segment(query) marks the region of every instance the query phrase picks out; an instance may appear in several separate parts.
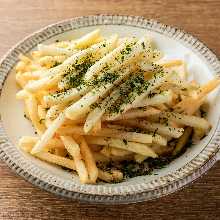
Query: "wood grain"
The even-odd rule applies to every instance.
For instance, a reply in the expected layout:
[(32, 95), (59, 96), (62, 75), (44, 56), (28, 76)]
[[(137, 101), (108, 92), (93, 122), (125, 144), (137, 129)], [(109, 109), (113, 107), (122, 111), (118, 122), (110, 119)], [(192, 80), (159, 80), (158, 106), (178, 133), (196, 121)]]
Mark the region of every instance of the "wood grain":
[[(220, 163), (218, 163), (204, 176), (188, 187), (178, 192), (160, 199), (148, 202), (128, 205), (106, 206), (102, 205), (84, 204), (77, 202), (72, 202), (64, 199), (58, 198), (33, 186), (14, 174), (4, 163), (0, 163), (0, 219), (92, 219), (210, 219), (220, 219)], [(28, 34), (48, 24), (58, 21), (76, 16), (95, 14), (117, 14), (138, 15), (156, 19), (162, 22), (179, 27), (191, 33), (207, 44), (216, 54), (220, 55), (220, 43), (219, 39), (220, 33), (220, 16), (219, 12), (220, 8), (220, 0), (202, 0), (198, 1), (188, 0), (183, 1), (173, 0), (168, 1), (160, 0), (151, 0), (147, 1), (137, 0), (123, 0), (119, 1), (115, 0), (95, 0), (91, 1), (87, 0), (25, 0), (0, 0), (0, 56), (2, 56), (9, 48)]]

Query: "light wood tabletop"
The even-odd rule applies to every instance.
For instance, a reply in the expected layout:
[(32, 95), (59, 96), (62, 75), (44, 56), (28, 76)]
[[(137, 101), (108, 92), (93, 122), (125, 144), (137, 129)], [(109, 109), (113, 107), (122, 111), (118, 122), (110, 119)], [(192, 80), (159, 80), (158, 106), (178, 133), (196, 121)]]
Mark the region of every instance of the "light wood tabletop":
[[(59, 198), (47, 192), (40, 190), (16, 175), (2, 162), (0, 162), (0, 219), (14, 219), (18, 220), (23, 219), (210, 219), (220, 219), (220, 163), (218, 162), (209, 172), (194, 183), (179, 191), (168, 196), (152, 201), (135, 204), (125, 205), (98, 205), (75, 202)], [(167, 24), (179, 27), (192, 34), (201, 40), (218, 55), (220, 54), (220, 12), (220, 0), (202, 0), (198, 1), (188, 0), (183, 1), (173, 0), (150, 0), (146, 1), (140, 0), (102, 0), (37, 0), (0, 0), (0, 57), (13, 45), (27, 35), (47, 25), (61, 20), (78, 16), (96, 14), (114, 14), (137, 15), (156, 19)]]

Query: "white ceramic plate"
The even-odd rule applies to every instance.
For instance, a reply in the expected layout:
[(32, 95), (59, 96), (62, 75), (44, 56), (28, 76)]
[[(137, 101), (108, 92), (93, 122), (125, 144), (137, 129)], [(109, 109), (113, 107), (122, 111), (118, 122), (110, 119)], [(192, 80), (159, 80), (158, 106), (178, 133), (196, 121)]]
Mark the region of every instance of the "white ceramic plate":
[(122, 183), (114, 184), (83, 185), (79, 183), (78, 178), (67, 172), (55, 166), (46, 163), (32, 157), (19, 150), (17, 146), (18, 140), (22, 135), (34, 135), (33, 128), (27, 120), (24, 120), (23, 106), (21, 102), (15, 99), (15, 95), (18, 90), (15, 81), (15, 72), (13, 69), (18, 59), (19, 53), (26, 53), (35, 48), (38, 43), (51, 43), (58, 39), (61, 40), (79, 37), (98, 27), (104, 36), (108, 36), (114, 33), (124, 36), (134, 36), (141, 37), (145, 35), (151, 36), (160, 50), (164, 52), (168, 58), (180, 58), (186, 60), (188, 66), (188, 70), (199, 83), (204, 83), (215, 75), (220, 73), (220, 63), (215, 55), (202, 43), (192, 36), (178, 29), (139, 17), (121, 16), (110, 16), (100, 15), (98, 16), (80, 17), (54, 24), (43, 29), (31, 35), (11, 49), (1, 62), (0, 71), (0, 87), (1, 91), (0, 102), (0, 111), (1, 115), (0, 128), (0, 154), (4, 161), (17, 173), (34, 184), (46, 190), (66, 197), (88, 201), (107, 203), (126, 203), (146, 200), (158, 197), (173, 192), (198, 177), (214, 164), (218, 150), (219, 133), (220, 97), (217, 90), (208, 97), (211, 107), (208, 115), (208, 119), (213, 127), (209, 134), (199, 143), (188, 149), (182, 156), (175, 160), (165, 168), (154, 171), (153, 175), (144, 176), (132, 178)]

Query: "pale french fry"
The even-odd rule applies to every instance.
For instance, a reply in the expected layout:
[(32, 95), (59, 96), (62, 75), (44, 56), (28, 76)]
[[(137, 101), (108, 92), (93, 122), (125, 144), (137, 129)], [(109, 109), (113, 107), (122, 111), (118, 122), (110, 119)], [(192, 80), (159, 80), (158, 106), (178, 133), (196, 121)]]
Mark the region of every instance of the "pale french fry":
[(40, 55), (43, 56), (57, 56), (61, 55), (70, 56), (72, 55), (77, 52), (75, 50), (71, 50), (64, 48), (60, 48), (52, 45), (48, 45), (38, 44), (38, 50), (40, 51)]
[(16, 95), (16, 99), (20, 100), (24, 100), (28, 98), (29, 98), (30, 94), (28, 91), (24, 90), (21, 90), (17, 92)]
[(166, 103), (167, 104), (171, 103), (173, 96), (173, 94), (171, 90), (167, 91), (165, 91), (160, 94), (156, 95), (151, 98), (147, 98), (142, 100), (138, 103), (133, 106), (135, 108), (147, 106), (152, 105), (150, 106), (155, 106)]
[(183, 128), (178, 128), (172, 127), (165, 125), (157, 123), (153, 123), (143, 120), (128, 120), (124, 121), (120, 121), (119, 123), (125, 125), (139, 127), (146, 130), (154, 132), (162, 135), (169, 136), (174, 138), (178, 138), (183, 134), (184, 130)]
[(66, 47), (70, 46), (71, 42), (69, 41), (57, 41), (59, 42), (55, 42), (54, 44), (56, 47), (63, 48), (68, 48)]
[(51, 120), (53, 120), (57, 118), (59, 114), (63, 111), (66, 106), (65, 102), (64, 104), (55, 105), (53, 106), (48, 110), (45, 118)]
[(181, 60), (170, 60), (172, 61), (165, 62), (161, 63), (163, 62), (158, 63), (161, 65), (165, 68), (170, 68), (170, 67), (183, 65), (183, 61)]
[(45, 108), (41, 105), (38, 105), (38, 115), (40, 120), (45, 120), (46, 116), (47, 113)]
[[(27, 150), (24, 150), (30, 152), (33, 147), (37, 142), (39, 139), (39, 137), (24, 136), (19, 139), (19, 144), (18, 142), (19, 148), (20, 146), (22, 148)], [(52, 140), (51, 138), (45, 147), (45, 149), (46, 151), (51, 149), (58, 148), (63, 149), (64, 147), (64, 146), (61, 140), (57, 138), (53, 138)]]
[(60, 165), (60, 166), (68, 168), (74, 170), (76, 169), (75, 164), (76, 163), (72, 160), (65, 158), (61, 156), (55, 155), (48, 152), (39, 152), (34, 155), (34, 156), (40, 159), (53, 164)]
[(99, 179), (100, 179), (106, 182), (110, 182), (108, 183), (115, 181), (121, 181), (123, 179), (123, 175), (120, 171), (116, 170), (112, 170), (111, 173), (110, 173), (106, 171), (102, 171), (100, 168), (98, 171), (98, 175)]
[[(173, 147), (168, 146), (154, 145), (150, 147), (152, 147), (152, 148), (157, 154), (161, 156), (162, 155), (166, 156), (167, 154), (171, 154), (173, 150)], [(135, 154), (134, 157), (135, 161), (139, 163), (142, 163), (144, 160), (148, 158), (148, 157), (138, 154)]]
[(75, 163), (75, 167), (80, 179), (81, 183), (88, 183), (89, 179), (88, 175), (89, 175), (84, 162), (82, 159), (82, 158), (79, 145), (75, 141), (72, 137), (68, 136), (61, 136), (61, 140), (63, 141), (65, 147), (69, 153), (73, 158)]
[(23, 61), (19, 61), (16, 66), (15, 68), (16, 72), (25, 72), (26, 70), (26, 63)]
[(132, 152), (141, 154), (147, 156), (153, 157), (153, 158), (157, 157), (157, 155), (148, 145), (144, 144), (137, 143), (123, 140), (114, 138), (109, 138), (97, 137), (87, 136), (86, 139), (86, 141), (90, 144), (105, 145), (122, 149), (127, 150)]
[(95, 133), (99, 133), (97, 132), (101, 131), (102, 128), (101, 119), (98, 121), (97, 122), (93, 128), (92, 131)]
[(91, 151), (87, 144), (87, 143), (83, 136), (80, 136), (76, 139), (78, 140), (80, 144), (80, 148), (82, 156), (84, 160), (88, 171), (89, 177), (89, 179), (91, 183), (95, 183), (97, 178), (98, 178), (98, 168), (97, 168), (95, 160)]
[(119, 156), (123, 157), (124, 156), (131, 155), (132, 153), (132, 152), (125, 150), (113, 147), (110, 147), (110, 151), (111, 155), (115, 156)]
[(31, 152), (31, 154), (35, 154), (41, 151), (45, 148), (46, 145), (49, 141), (54, 135), (58, 128), (64, 123), (65, 119), (65, 115), (62, 113), (60, 113), (60, 114), (53, 122), (49, 128), (47, 128), (47, 129), (41, 137), (39, 141), (36, 143)]
[(115, 129), (107, 128), (103, 128), (98, 132), (90, 131), (92, 132), (85, 133), (82, 127), (80, 126), (76, 126), (70, 125), (72, 126), (67, 126), (60, 128), (57, 132), (62, 135), (69, 135), (73, 134), (84, 135), (98, 136), (105, 137), (110, 137), (124, 139), (128, 141), (132, 141), (142, 143), (152, 143), (152, 135), (145, 134), (134, 132), (128, 132)]
[(60, 56), (47, 56), (41, 57), (38, 61), (38, 63), (42, 66), (49, 68), (54, 67), (52, 66), (58, 65), (62, 63), (63, 63), (66, 58), (66, 56), (62, 55), (58, 55)]
[(36, 130), (39, 135), (43, 134), (43, 133), (45, 130), (46, 129), (43, 122), (40, 119), (38, 115), (38, 107), (36, 98), (32, 95), (28, 97), (25, 101), (27, 108), (28, 114)]
[(56, 93), (52, 95), (50, 95), (44, 96), (44, 102), (49, 106), (55, 105), (58, 104), (67, 103), (73, 101), (75, 101), (81, 98), (81, 96), (86, 94), (89, 90), (90, 89), (86, 86), (82, 86), (79, 88), (73, 88), (68, 90), (64, 92)]
[(200, 117), (187, 115), (183, 114), (181, 114), (173, 112), (164, 112), (160, 113), (161, 116), (167, 118), (167, 119), (175, 122), (181, 124), (186, 125), (192, 127), (200, 128), (206, 131), (208, 131), (211, 127), (210, 123), (205, 119)]
[(174, 150), (172, 154), (175, 155), (177, 155), (182, 149), (186, 144), (189, 139), (190, 136), (192, 132), (192, 128), (191, 127), (187, 127), (184, 132), (183, 134), (179, 139)]
[[(131, 127), (129, 127), (129, 125), (125, 122), (127, 121), (120, 121), (120, 123), (126, 125), (124, 126), (116, 124), (106, 124), (107, 127), (110, 128), (123, 131), (130, 131), (135, 130)], [(166, 146), (167, 144), (167, 138), (164, 137), (155, 133), (151, 134), (147, 134), (147, 135), (151, 135), (152, 139), (152, 143), (159, 144), (159, 145)], [(140, 142), (140, 139), (138, 139), (139, 141), (137, 142)], [(136, 125), (132, 125), (130, 126), (134, 126)], [(139, 134), (143, 134), (145, 133), (141, 133)], [(135, 141), (134, 139), (133, 141)]]
[(73, 46), (75, 48), (80, 49), (84, 49), (92, 45), (92, 44), (100, 42), (102, 39), (100, 33), (100, 29), (97, 29), (93, 31), (74, 41)]
[(24, 79), (21, 72), (17, 72), (19, 73), (16, 73), (16, 81), (18, 85), (22, 88), (24, 88), (27, 83), (27, 80)]
[[(145, 109), (132, 109), (123, 114), (118, 116), (119, 117), (114, 118), (114, 120), (122, 120), (138, 118), (147, 117), (155, 114), (159, 114), (160, 112), (160, 110), (150, 107), (149, 107)], [(109, 118), (107, 117), (103, 117), (103, 120), (109, 120)]]

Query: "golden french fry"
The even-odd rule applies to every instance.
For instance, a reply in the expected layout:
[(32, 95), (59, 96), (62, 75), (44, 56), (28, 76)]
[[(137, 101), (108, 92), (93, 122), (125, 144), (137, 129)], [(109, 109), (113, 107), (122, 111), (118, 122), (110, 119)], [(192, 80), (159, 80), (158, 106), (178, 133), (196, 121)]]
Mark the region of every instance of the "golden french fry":
[(61, 156), (56, 155), (46, 152), (39, 152), (34, 155), (35, 156), (40, 159), (45, 161), (51, 163), (74, 170), (76, 169), (75, 166), (75, 162), (72, 160), (65, 158)]
[(122, 172), (121, 172), (117, 170), (112, 170), (111, 173), (110, 173), (106, 171), (102, 171), (100, 168), (98, 171), (98, 178), (106, 182), (110, 182), (108, 183), (116, 181), (118, 182), (122, 180), (123, 179), (123, 175)]
[(90, 144), (106, 145), (109, 146), (119, 148), (125, 150), (131, 151), (132, 152), (141, 154), (147, 156), (155, 158), (157, 155), (148, 145), (139, 143), (133, 142), (128, 141), (114, 138), (110, 138), (98, 137), (87, 136), (86, 139), (86, 141)]
[(88, 176), (88, 172), (85, 165), (84, 160), (83, 162), (82, 157), (80, 152), (80, 148), (79, 146), (72, 137), (68, 136), (61, 136), (61, 140), (63, 141), (65, 147), (69, 153), (73, 158), (75, 163), (75, 166), (79, 176), (81, 182), (84, 183), (88, 183), (89, 179)]
[(82, 135), (86, 135), (106, 137), (111, 137), (115, 138), (124, 139), (128, 141), (132, 141), (142, 143), (152, 143), (152, 139), (154, 138), (152, 135), (134, 132), (129, 132), (121, 130), (114, 129), (108, 128), (103, 128), (98, 132), (92, 130), (91, 132), (87, 133), (84, 132), (83, 127), (74, 125), (70, 125), (61, 128), (57, 131), (59, 134), (68, 135), (75, 134)]
[(174, 150), (172, 154), (175, 155), (177, 155), (183, 148), (186, 144), (189, 139), (190, 135), (191, 135), (192, 129), (191, 127), (187, 127), (184, 132), (183, 134), (179, 139)]
[(89, 177), (89, 179), (91, 183), (95, 183), (97, 178), (98, 178), (98, 168), (97, 168), (95, 160), (92, 153), (87, 144), (85, 140), (82, 136), (80, 136), (76, 139), (79, 141), (80, 145), (80, 149), (81, 153), (86, 165), (88, 171)]

